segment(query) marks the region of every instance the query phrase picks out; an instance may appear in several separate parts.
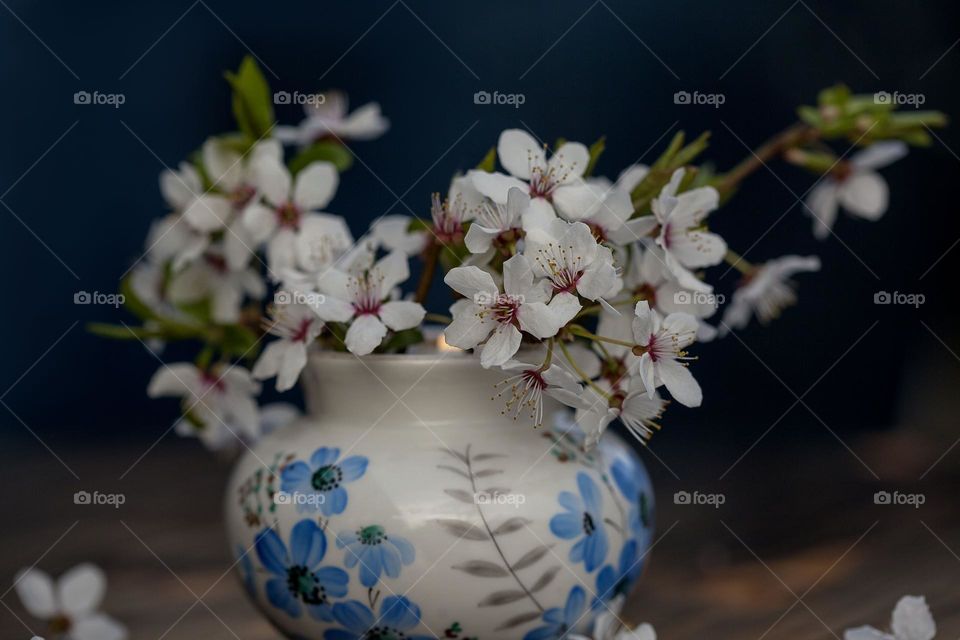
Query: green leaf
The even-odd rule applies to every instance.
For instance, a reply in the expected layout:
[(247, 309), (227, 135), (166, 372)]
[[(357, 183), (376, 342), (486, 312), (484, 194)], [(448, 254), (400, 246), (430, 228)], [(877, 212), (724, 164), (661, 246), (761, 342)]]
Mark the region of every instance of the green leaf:
[(295, 175), (312, 163), (319, 161), (331, 162), (339, 173), (351, 168), (353, 161), (353, 156), (347, 148), (335, 141), (323, 140), (312, 144), (301, 151), (290, 161), (289, 166), (291, 173)]
[(90, 323), (85, 326), (89, 332), (95, 335), (106, 338), (118, 340), (142, 340), (150, 338), (158, 337), (155, 330), (149, 330), (143, 327), (131, 327), (120, 325), (114, 325), (106, 323)]
[(121, 281), (120, 288), (120, 292), (124, 297), (124, 306), (132, 313), (142, 320), (149, 320), (157, 318), (157, 314), (145, 303), (144, 303), (136, 293), (132, 285), (132, 274), (127, 276)]
[(244, 57), (237, 72), (226, 72), (225, 77), (233, 89), (232, 108), (239, 129), (248, 137), (251, 142), (265, 137), (272, 127), (275, 121), (272, 96), (269, 85), (252, 56)]
[(224, 355), (234, 357), (243, 357), (250, 359), (256, 357), (258, 351), (256, 348), (258, 338), (256, 334), (248, 328), (242, 325), (227, 325), (223, 327), (222, 341), (220, 345), (220, 349)]
[(495, 171), (497, 153), (496, 151), (496, 147), (491, 147), (476, 168), (477, 170), (491, 173)]
[(412, 328), (394, 333), (380, 348), (379, 350), (385, 353), (398, 353), (403, 351), (408, 347), (417, 344), (422, 343), (424, 339), (420, 330), (416, 328)]
[(589, 161), (584, 174), (585, 177), (589, 177), (593, 174), (596, 165), (599, 158), (605, 149), (606, 136), (602, 136), (589, 147)]

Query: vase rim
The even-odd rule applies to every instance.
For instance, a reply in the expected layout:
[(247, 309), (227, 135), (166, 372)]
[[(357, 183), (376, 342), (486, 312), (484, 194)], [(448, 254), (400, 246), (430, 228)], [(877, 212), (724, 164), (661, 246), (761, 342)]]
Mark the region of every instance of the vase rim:
[(443, 352), (438, 350), (421, 353), (395, 353), (383, 354), (373, 353), (362, 356), (357, 355), (348, 351), (332, 351), (314, 348), (310, 350), (309, 355), (310, 360), (341, 360), (383, 363), (416, 361), (421, 362), (427, 362), (451, 359), (466, 361), (476, 359), (479, 363), (479, 358), (466, 351), (449, 351)]

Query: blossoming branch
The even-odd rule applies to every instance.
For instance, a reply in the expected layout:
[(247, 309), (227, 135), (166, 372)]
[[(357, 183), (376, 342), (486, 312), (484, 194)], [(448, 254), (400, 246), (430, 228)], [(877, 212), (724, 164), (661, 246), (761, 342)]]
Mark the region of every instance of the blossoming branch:
[[(804, 206), (817, 238), (828, 238), (841, 209), (858, 218), (875, 221), (888, 209), (888, 187), (878, 170), (905, 155), (908, 145), (929, 145), (929, 129), (947, 124), (941, 112), (899, 112), (895, 105), (837, 86), (822, 91), (815, 106), (800, 107), (799, 119), (727, 172), (716, 172), (700, 159), (707, 147), (708, 133), (690, 141), (680, 132), (652, 164), (627, 166), (612, 180), (596, 173), (606, 140), (589, 145), (561, 140), (551, 147), (522, 130), (506, 130), (478, 166), (454, 177), (445, 196), (424, 197), (424, 217), (382, 216), (357, 239), (342, 217), (326, 212), (353, 157), (344, 141), (375, 139), (390, 126), (375, 103), (350, 111), (345, 94), (327, 91), (308, 103), (304, 121), (296, 127), (276, 125), (270, 89), (253, 61), (246, 58), (237, 73), (228, 74), (238, 132), (210, 138), (175, 171), (164, 171), (159, 184), (170, 210), (148, 233), (146, 257), (122, 284), (128, 308), (142, 321), (138, 327), (93, 325), (91, 330), (109, 337), (162, 343), (185, 340), (197, 344), (196, 360), (163, 366), (149, 383), (149, 395), (180, 397), (183, 414), (177, 432), (201, 437), (213, 449), (237, 439), (252, 440), (296, 415), (285, 406), (257, 406), (262, 380), (274, 378), (280, 392), (294, 387), (312, 349), (347, 351), (359, 357), (374, 353), (404, 353), (424, 341), (424, 321), (442, 325), (445, 344), (477, 354), (481, 366), (504, 371), (498, 390), (503, 412), (541, 424), (545, 396), (571, 406), (591, 445), (616, 418), (643, 442), (651, 437), (671, 399), (690, 408), (701, 405), (703, 392), (690, 370), (694, 345), (745, 327), (753, 317), (765, 325), (796, 301), (794, 276), (820, 269), (818, 257), (789, 255), (751, 264), (710, 229), (709, 220), (760, 166), (778, 159), (810, 171), (815, 181)], [(707, 269), (726, 262), (743, 275), (728, 304), (715, 294)], [(452, 304), (434, 314), (424, 308), (435, 277), (449, 286)], [(419, 282), (404, 294), (411, 258), (422, 261)], [(841, 141), (859, 148), (848, 159), (830, 145)]]

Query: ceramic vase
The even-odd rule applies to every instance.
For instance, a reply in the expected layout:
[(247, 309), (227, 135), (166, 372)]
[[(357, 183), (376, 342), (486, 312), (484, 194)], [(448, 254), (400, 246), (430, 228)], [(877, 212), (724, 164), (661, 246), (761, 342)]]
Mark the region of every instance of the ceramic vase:
[(648, 474), (633, 450), (610, 432), (589, 452), (567, 410), (546, 397), (544, 427), (502, 412), (511, 392), (503, 371), (482, 369), (474, 357), (461, 353), (356, 357), (350, 354), (318, 353), (311, 355), (304, 376), (307, 413), (303, 419), (261, 440), (237, 462), (226, 492), (226, 524), (230, 546), (249, 597), (286, 637), (314, 640), (458, 638), (464, 640), (544, 640), (566, 638), (568, 633), (588, 631), (596, 614), (628, 592), (643, 570), (652, 535), (653, 494)]

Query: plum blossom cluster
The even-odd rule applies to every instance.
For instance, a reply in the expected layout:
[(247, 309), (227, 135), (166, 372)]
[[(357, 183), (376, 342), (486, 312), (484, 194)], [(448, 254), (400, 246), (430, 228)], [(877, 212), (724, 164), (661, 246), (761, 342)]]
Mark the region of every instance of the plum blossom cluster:
[[(697, 160), (706, 147), (706, 134), (688, 142), (681, 132), (650, 165), (633, 164), (609, 179), (596, 173), (605, 140), (589, 145), (563, 140), (549, 146), (523, 130), (507, 129), (480, 164), (453, 177), (446, 194), (423, 198), (424, 216), (382, 215), (358, 238), (332, 204), (342, 176), (354, 157), (347, 141), (375, 139), (389, 128), (376, 103), (350, 111), (345, 94), (330, 91), (308, 104), (305, 120), (296, 126), (277, 125), (265, 79), (250, 59), (230, 75), (238, 132), (208, 138), (188, 160), (160, 175), (160, 187), (170, 211), (149, 229), (146, 252), (123, 285), (127, 306), (143, 320), (140, 327), (95, 326), (105, 336), (140, 340), (157, 352), (169, 341), (199, 342), (196, 359), (162, 365), (148, 385), (148, 394), (181, 399), (177, 433), (199, 437), (214, 450), (251, 441), (297, 417), (291, 406), (257, 404), (266, 379), (283, 392), (295, 386), (313, 350), (325, 349), (355, 354), (403, 353), (424, 341), (424, 321), (441, 325), (445, 344), (475, 354), (481, 366), (504, 373), (497, 390), (505, 414), (542, 424), (547, 397), (571, 407), (591, 446), (616, 419), (643, 442), (657, 430), (669, 402), (698, 408), (704, 396), (694, 374), (700, 344), (746, 328), (752, 320), (767, 324), (797, 301), (795, 277), (821, 269), (817, 256), (785, 255), (754, 264), (732, 250), (714, 225), (716, 214), (748, 175), (777, 156), (818, 176), (806, 204), (817, 237), (830, 236), (840, 208), (864, 219), (877, 220), (888, 207), (888, 187), (877, 170), (903, 156), (907, 144), (927, 144), (929, 127), (943, 126), (942, 113), (898, 114), (893, 105), (878, 105), (837, 86), (821, 93), (816, 107), (801, 108), (801, 120), (729, 171), (718, 173)], [(730, 294), (717, 292), (709, 276), (725, 263), (742, 276)], [(429, 314), (426, 307), (435, 277), (442, 277), (450, 303)], [(832, 155), (826, 142), (845, 138), (864, 147), (848, 159)], [(404, 291), (413, 259), (421, 261), (417, 285)]]

